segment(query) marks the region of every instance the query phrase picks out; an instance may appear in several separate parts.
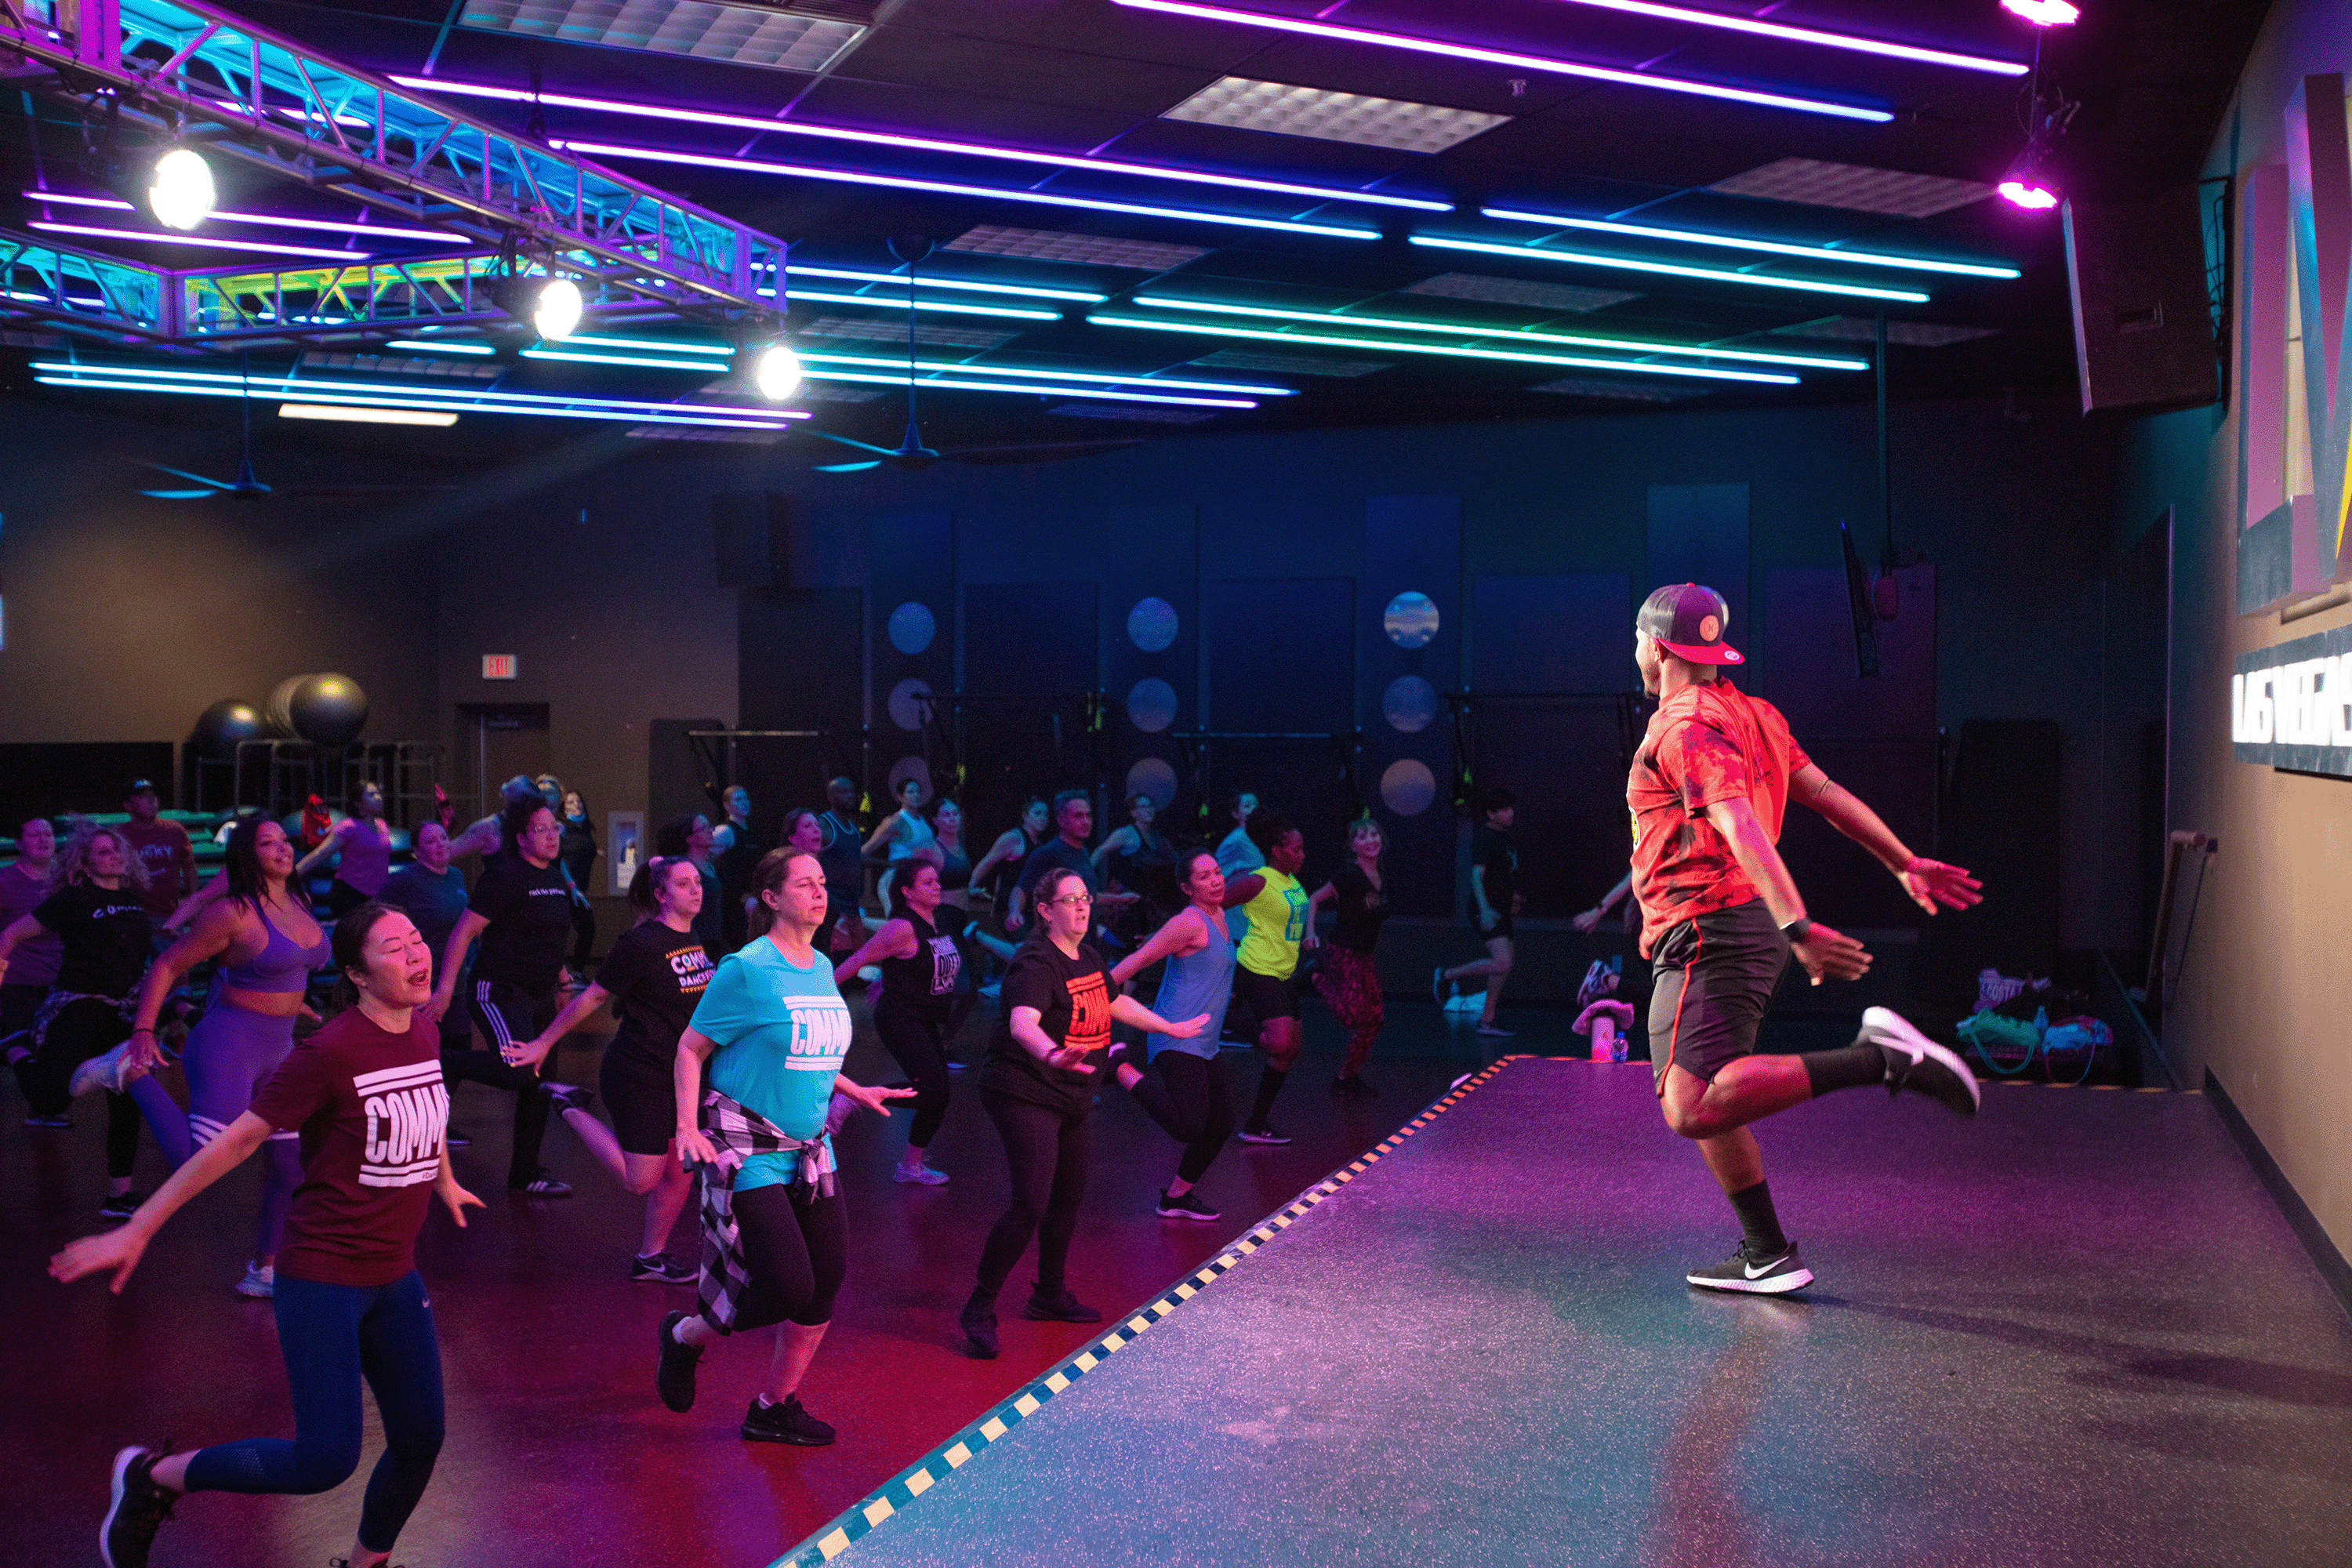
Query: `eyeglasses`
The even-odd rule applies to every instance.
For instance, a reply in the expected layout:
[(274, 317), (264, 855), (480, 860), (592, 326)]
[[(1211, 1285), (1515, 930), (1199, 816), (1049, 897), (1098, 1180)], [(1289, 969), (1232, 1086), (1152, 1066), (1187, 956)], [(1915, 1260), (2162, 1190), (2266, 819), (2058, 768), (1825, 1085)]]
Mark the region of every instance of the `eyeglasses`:
[(1047, 904), (1058, 903), (1074, 906), (1090, 906), (1094, 900), (1093, 895), (1084, 893), (1076, 895), (1066, 895), (1060, 898), (1044, 900)]

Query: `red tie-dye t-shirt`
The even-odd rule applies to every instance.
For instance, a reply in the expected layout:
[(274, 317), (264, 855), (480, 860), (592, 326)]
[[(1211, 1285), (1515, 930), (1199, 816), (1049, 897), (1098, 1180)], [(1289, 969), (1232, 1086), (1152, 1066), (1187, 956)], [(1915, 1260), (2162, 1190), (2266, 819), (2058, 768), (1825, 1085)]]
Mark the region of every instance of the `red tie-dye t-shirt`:
[(1778, 843), (1790, 778), (1811, 763), (1776, 708), (1720, 680), (1685, 688), (1664, 702), (1652, 719), (1630, 772), (1627, 796), (1633, 830), (1633, 891), (1643, 913), (1639, 951), (1647, 957), (1666, 930), (1701, 914), (1753, 900), (1759, 891), (1738, 865), (1727, 841), (1705, 815), (1710, 804), (1745, 796), (1773, 842)]

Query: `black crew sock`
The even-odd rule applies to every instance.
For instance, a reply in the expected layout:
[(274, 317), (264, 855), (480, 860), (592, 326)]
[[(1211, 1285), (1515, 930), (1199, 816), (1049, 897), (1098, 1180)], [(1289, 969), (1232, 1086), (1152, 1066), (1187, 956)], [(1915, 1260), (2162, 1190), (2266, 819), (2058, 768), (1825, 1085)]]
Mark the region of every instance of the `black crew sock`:
[(1264, 1067), (1248, 1127), (1258, 1130), (1265, 1129), (1271, 1107), (1286, 1081), (1287, 1070), (1269, 1065)]
[(1766, 1181), (1761, 1181), (1727, 1197), (1741, 1223), (1749, 1257), (1759, 1259), (1772, 1258), (1786, 1251), (1790, 1245), (1780, 1227)]
[(1802, 1054), (1799, 1059), (1803, 1063), (1814, 1098), (1839, 1089), (1884, 1085), (1887, 1068), (1885, 1053), (1865, 1037), (1860, 1036), (1846, 1047)]

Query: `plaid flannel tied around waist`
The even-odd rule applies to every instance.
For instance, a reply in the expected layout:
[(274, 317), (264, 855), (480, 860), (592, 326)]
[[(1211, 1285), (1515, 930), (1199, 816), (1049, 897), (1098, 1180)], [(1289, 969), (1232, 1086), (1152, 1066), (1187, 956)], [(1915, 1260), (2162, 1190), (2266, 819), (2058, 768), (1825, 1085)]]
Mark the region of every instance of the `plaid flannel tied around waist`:
[(700, 1128), (717, 1150), (736, 1153), (738, 1161), (703, 1166), (700, 1207), (703, 1233), (698, 1292), (703, 1320), (723, 1331), (731, 1331), (739, 1301), (749, 1283), (749, 1271), (732, 1207), (734, 1184), (742, 1160), (755, 1154), (793, 1152), (800, 1155), (793, 1201), (803, 1204), (835, 1194), (835, 1159), (823, 1133), (811, 1140), (792, 1139), (758, 1114), (717, 1090), (709, 1090), (701, 1103)]

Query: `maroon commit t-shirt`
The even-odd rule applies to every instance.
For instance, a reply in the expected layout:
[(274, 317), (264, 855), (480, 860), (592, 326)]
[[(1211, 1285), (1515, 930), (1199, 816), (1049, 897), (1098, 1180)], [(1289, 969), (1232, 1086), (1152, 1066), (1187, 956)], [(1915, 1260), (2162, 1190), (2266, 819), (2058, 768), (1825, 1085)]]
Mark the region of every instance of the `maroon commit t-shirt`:
[(440, 1070), (438, 1028), (416, 1019), (405, 1035), (391, 1035), (353, 1006), (298, 1045), (255, 1097), (250, 1109), (279, 1131), (299, 1130), (303, 1180), (293, 1196), (277, 1263), (279, 1271), (310, 1281), (365, 1288), (390, 1284), (414, 1269), (414, 1241), (424, 1222), (440, 1161), (449, 1104)]
[(144, 825), (133, 819), (118, 826), (132, 847), (148, 877), (142, 899), (151, 916), (159, 921), (169, 916), (182, 900), (196, 890), (194, 851), (189, 835), (180, 824), (159, 819)]

